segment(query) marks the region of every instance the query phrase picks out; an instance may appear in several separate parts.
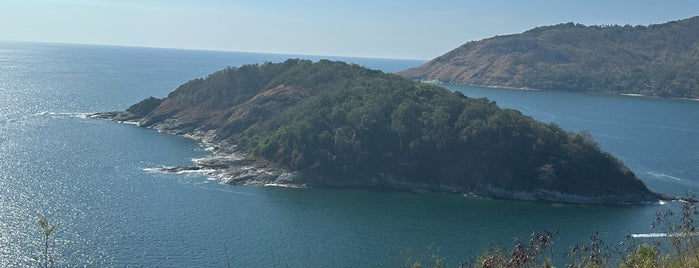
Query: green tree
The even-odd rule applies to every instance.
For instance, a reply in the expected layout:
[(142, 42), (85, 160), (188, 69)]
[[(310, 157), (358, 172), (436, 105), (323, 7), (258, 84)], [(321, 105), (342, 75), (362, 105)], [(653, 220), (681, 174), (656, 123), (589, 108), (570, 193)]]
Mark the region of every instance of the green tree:
[(53, 266), (54, 262), (53, 258), (49, 254), (49, 237), (54, 230), (55, 230), (55, 226), (50, 224), (47, 217), (37, 212), (36, 214), (38, 219), (37, 222), (43, 233), (44, 247), (44, 266), (45, 268)]

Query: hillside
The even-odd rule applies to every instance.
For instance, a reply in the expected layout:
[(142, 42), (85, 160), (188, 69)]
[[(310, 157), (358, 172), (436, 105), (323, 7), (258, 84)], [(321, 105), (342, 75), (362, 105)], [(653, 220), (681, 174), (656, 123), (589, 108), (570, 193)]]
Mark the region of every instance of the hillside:
[(699, 98), (699, 16), (687, 19), (649, 26), (587, 26), (571, 23), (540, 27), (518, 34), (496, 37), (467, 43), (418, 67), (398, 72), (401, 76), (421, 80), (437, 80), (444, 83), (552, 90), (613, 93), (618, 94), (640, 94), (652, 96), (687, 98)]
[[(94, 116), (121, 121), (137, 121), (140, 126), (154, 128), (164, 132), (192, 136), (216, 145), (218, 156), (232, 153), (241, 154), (246, 161), (222, 162), (216, 160), (203, 164), (208, 168), (239, 170), (222, 174), (228, 182), (240, 184), (280, 184), (331, 187), (352, 187), (464, 193), (491, 197), (583, 203), (636, 203), (653, 201), (658, 198), (620, 162), (608, 153), (602, 152), (588, 134), (571, 134), (552, 124), (543, 124), (514, 110), (502, 109), (488, 99), (474, 99), (430, 84), (414, 82), (399, 76), (344, 63), (324, 60), (315, 63), (303, 60), (288, 60), (282, 63), (269, 63), (224, 69), (205, 78), (188, 81), (163, 99), (149, 98), (121, 112), (102, 113)], [(265, 170), (253, 174), (250, 170)]]

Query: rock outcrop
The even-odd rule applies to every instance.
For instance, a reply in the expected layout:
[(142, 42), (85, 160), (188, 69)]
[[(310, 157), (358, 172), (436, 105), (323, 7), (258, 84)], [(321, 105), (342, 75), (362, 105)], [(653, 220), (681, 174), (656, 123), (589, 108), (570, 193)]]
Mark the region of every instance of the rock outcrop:
[(228, 68), (203, 79), (196, 79), (182, 85), (163, 99), (149, 98), (123, 111), (96, 114), (92, 116), (133, 123), (168, 133), (192, 137), (214, 147), (213, 156), (199, 161), (197, 167), (162, 167), (165, 172), (188, 172), (201, 171), (218, 176), (228, 183), (306, 187), (346, 187), (445, 192), (503, 198), (579, 203), (634, 204), (656, 201), (660, 196), (648, 189), (633, 173), (614, 157), (601, 151), (589, 135), (569, 133), (552, 124), (543, 124), (514, 110), (502, 109), (486, 99), (473, 99), (430, 84), (418, 83), (390, 74), (340, 62), (322, 61), (289, 60), (285, 62)]

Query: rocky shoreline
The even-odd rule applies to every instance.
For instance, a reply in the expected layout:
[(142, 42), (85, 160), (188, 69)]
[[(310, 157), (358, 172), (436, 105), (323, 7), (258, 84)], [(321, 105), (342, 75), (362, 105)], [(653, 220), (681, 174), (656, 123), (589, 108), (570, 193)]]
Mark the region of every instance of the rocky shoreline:
[[(216, 141), (212, 134), (199, 132), (191, 133), (184, 133), (170, 130), (174, 127), (160, 124), (150, 128), (162, 133), (184, 136), (202, 143), (206, 147), (211, 148), (212, 155), (196, 160), (194, 166), (170, 166), (155, 168), (159, 172), (170, 173), (201, 172), (219, 179), (225, 183), (236, 185), (255, 185), (259, 186), (270, 185), (287, 185), (291, 187), (305, 187), (305, 185), (296, 183), (299, 177), (298, 173), (284, 169), (266, 160), (253, 158), (236, 150), (236, 146)], [(116, 111), (91, 114), (88, 118), (109, 120), (117, 123), (132, 124), (143, 128), (141, 121), (126, 111)]]
[[(507, 189), (488, 185), (479, 185), (467, 188), (448, 185), (409, 182), (391, 174), (382, 174), (373, 177), (368, 181), (341, 181), (322, 178), (310, 178), (265, 160), (252, 157), (236, 150), (236, 146), (215, 140), (214, 134), (201, 132), (185, 133), (173, 131), (175, 124), (160, 123), (149, 127), (163, 133), (184, 136), (203, 143), (205, 147), (211, 148), (213, 155), (195, 160), (195, 165), (190, 166), (161, 167), (154, 170), (159, 172), (172, 173), (200, 172), (219, 179), (225, 183), (233, 185), (274, 186), (297, 188), (319, 187), (328, 188), (349, 188), (391, 190), (419, 193), (425, 193), (436, 192), (462, 195), (466, 197), (563, 203), (582, 204), (623, 205), (651, 204), (659, 201), (680, 200), (677, 198), (657, 193), (612, 194), (600, 196), (590, 196), (571, 194), (556, 191), (542, 190), (527, 191)], [(140, 121), (125, 112), (108, 112), (92, 114), (90, 118), (110, 120), (119, 123), (134, 124), (141, 127)]]

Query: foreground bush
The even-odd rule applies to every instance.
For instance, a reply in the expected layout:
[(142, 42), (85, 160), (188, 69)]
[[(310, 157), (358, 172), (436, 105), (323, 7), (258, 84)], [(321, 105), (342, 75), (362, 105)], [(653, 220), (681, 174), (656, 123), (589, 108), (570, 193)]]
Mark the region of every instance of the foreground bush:
[[(554, 241), (557, 234), (549, 232), (539, 233), (535, 232), (530, 235), (528, 240), (517, 239), (512, 248), (492, 247), (479, 254), (459, 263), (457, 268), (529, 268), (540, 267), (545, 268), (554, 267), (552, 263), (565, 263), (562, 267), (571, 268), (605, 268), (609, 267), (632, 268), (699, 268), (699, 242), (696, 238), (699, 234), (695, 229), (694, 216), (698, 214), (695, 202), (682, 201), (681, 213), (677, 216), (670, 210), (664, 213), (658, 213), (651, 226), (654, 229), (663, 228), (662, 235), (650, 244), (646, 243), (635, 243), (630, 236), (627, 241), (620, 243), (628, 245), (628, 249), (621, 251), (611, 249), (598, 236), (596, 232), (592, 234), (588, 242), (569, 247), (568, 251), (559, 260), (547, 249)], [(420, 258), (410, 257), (405, 263), (388, 267), (447, 267), (445, 259), (434, 253), (430, 253), (431, 258)], [(694, 197), (686, 200), (695, 200)]]

